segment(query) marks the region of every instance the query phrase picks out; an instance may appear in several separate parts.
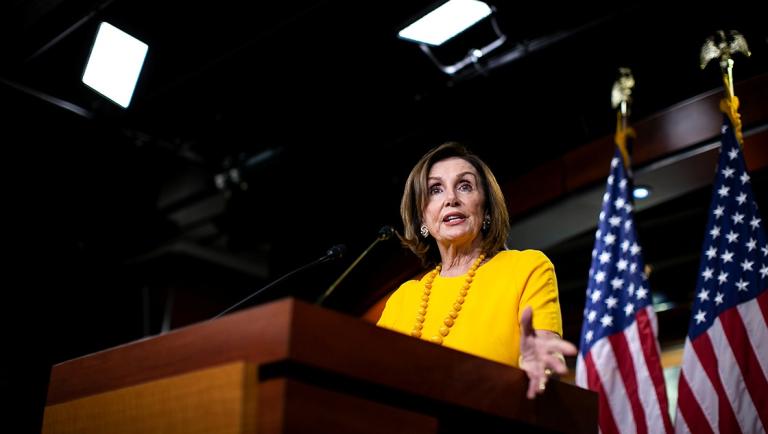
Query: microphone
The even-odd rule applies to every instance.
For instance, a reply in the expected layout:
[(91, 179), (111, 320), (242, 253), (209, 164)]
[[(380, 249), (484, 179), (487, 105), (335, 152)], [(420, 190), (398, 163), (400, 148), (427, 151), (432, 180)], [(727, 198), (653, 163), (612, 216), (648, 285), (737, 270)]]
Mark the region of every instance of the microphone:
[(338, 259), (342, 257), (346, 250), (346, 246), (342, 244), (338, 244), (329, 248), (323, 256), (315, 260), (289, 272), (282, 276), (256, 291), (220, 313), (211, 319), (216, 319), (229, 312), (233, 309), (252, 298), (258, 295), (294, 274), (318, 264)]
[(355, 259), (352, 263), (315, 302), (316, 305), (321, 305), (339, 284), (360, 261), (371, 251), (373, 247), (381, 241), (388, 240), (396, 233), (395, 229), (388, 225), (384, 225), (378, 232), (377, 238)]

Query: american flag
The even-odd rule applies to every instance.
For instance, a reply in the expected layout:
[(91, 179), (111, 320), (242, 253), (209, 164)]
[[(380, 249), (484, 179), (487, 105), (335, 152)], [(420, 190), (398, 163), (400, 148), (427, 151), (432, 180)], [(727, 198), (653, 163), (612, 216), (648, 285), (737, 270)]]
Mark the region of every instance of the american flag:
[(678, 401), (675, 428), (678, 433), (765, 433), (768, 426), (768, 325), (768, 247), (758, 207), (754, 199), (745, 163), (730, 120), (726, 116), (722, 130), (720, 155), (715, 179), (690, 325), (684, 348), (681, 374), (678, 385)]
[(640, 247), (637, 240), (633, 219), (633, 206), (630, 198), (632, 187), (618, 146), (611, 165), (596, 233), (585, 303), (584, 316), (576, 372), (576, 381), (578, 385), (598, 392), (599, 427), (602, 433), (672, 433), (672, 429), (657, 337), (657, 326)]

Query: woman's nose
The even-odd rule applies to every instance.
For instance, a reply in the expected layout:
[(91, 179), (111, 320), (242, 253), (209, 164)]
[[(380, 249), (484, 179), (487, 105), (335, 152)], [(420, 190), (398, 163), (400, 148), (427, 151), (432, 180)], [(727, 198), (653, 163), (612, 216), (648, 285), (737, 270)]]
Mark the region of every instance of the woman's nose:
[(456, 195), (455, 192), (450, 192), (446, 195), (445, 202), (445, 206), (455, 206), (458, 204), (458, 200)]

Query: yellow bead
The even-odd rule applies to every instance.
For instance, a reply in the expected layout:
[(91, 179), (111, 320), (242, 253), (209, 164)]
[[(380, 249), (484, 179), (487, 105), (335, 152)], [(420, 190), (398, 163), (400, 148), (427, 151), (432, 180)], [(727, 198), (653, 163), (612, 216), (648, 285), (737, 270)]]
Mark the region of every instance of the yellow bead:
[[(450, 332), (450, 327), (454, 326), (457, 318), (470, 288), (477, 270), (486, 257), (483, 252), (476, 260), (466, 274), (465, 282), (459, 290), (459, 295), (452, 306), (452, 310), (448, 312), (448, 316), (444, 318), (443, 323), (445, 325), (440, 327), (437, 334), (431, 337), (430, 341), (439, 345), (443, 345), (443, 337), (447, 336)], [(410, 333), (412, 337), (422, 338), (423, 323), (425, 322), (428, 307), (429, 298), (434, 280), (443, 267), (439, 263), (427, 276), (424, 282), (424, 288), (423, 292), (417, 313), (415, 325)]]

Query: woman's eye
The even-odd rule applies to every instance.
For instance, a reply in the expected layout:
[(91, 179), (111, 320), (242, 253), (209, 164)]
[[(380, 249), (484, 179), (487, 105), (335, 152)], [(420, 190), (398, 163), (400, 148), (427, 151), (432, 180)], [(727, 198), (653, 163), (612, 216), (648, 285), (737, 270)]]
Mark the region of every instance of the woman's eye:
[(438, 186), (433, 186), (429, 188), (429, 193), (430, 195), (434, 195), (439, 193), (441, 192), (441, 188)]
[(468, 192), (473, 190), (473, 188), (471, 184), (467, 182), (466, 182), (459, 184), (459, 190), (462, 191)]

